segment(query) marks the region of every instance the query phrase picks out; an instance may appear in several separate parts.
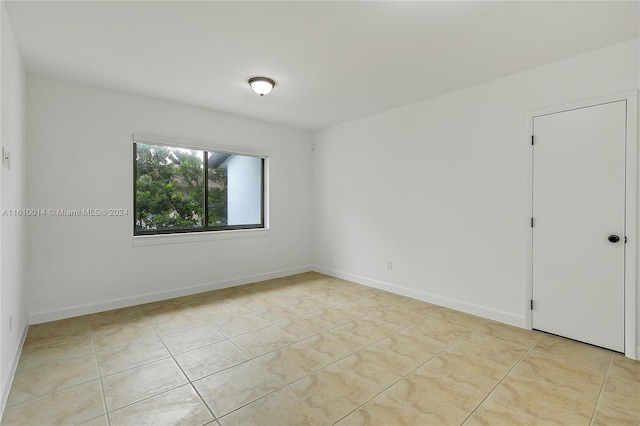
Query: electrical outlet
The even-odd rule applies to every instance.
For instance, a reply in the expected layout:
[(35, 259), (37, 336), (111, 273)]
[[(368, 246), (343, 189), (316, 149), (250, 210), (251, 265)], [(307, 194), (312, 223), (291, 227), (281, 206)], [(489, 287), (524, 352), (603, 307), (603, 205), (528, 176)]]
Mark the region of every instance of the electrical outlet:
[(10, 313), (8, 323), (9, 327), (9, 331), (12, 331), (13, 323), (12, 319), (12, 315)]
[(10, 167), (10, 154), (3, 146), (2, 151), (2, 165), (8, 168)]
[(387, 270), (391, 270), (393, 269), (393, 265), (392, 261), (388, 261), (387, 264)]

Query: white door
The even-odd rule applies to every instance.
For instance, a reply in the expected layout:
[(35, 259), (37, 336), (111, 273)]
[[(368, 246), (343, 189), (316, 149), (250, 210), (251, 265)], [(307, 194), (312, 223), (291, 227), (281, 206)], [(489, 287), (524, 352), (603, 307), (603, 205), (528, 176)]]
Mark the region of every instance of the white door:
[(534, 117), (533, 124), (534, 143), (533, 148), (533, 305), (532, 320), (533, 328), (618, 351), (624, 352), (625, 192), (626, 103), (624, 100)]

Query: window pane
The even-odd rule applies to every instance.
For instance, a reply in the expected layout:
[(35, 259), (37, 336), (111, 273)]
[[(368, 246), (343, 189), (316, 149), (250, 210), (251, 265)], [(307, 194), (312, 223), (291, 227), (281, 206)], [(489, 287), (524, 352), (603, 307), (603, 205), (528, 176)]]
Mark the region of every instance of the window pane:
[(226, 164), (231, 155), (229, 154), (212, 152), (208, 154), (208, 211), (208, 225), (213, 227), (222, 226), (226, 226), (228, 221), (227, 210), (227, 185), (228, 185)]
[(136, 232), (183, 230), (198, 229), (203, 227), (204, 213), (204, 166), (203, 161), (204, 155), (202, 151), (138, 143), (136, 147), (136, 183), (135, 228)]
[(209, 226), (236, 226), (257, 225), (262, 226), (262, 159), (257, 157), (243, 155), (211, 152), (208, 157), (209, 177), (208, 190)]

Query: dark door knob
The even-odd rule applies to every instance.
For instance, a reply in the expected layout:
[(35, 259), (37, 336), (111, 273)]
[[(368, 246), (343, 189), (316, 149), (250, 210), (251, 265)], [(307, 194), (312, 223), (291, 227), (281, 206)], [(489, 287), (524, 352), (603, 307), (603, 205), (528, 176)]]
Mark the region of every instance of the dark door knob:
[(608, 237), (608, 241), (612, 243), (616, 243), (620, 241), (620, 240), (619, 236), (615, 235), (611, 235)]

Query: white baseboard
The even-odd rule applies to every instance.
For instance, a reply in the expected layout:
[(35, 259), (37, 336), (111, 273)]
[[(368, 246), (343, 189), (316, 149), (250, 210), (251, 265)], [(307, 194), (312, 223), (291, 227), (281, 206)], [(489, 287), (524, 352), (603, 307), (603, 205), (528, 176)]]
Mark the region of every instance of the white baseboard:
[(196, 285), (178, 289), (146, 294), (112, 300), (84, 305), (73, 306), (62, 309), (43, 312), (33, 313), (29, 315), (29, 324), (36, 324), (116, 309), (148, 303), (210, 291), (242, 285), (311, 271), (314, 269), (309, 266), (305, 266), (295, 268), (248, 276), (227, 280)]
[(2, 393), (0, 403), (1, 410), (0, 411), (0, 419), (4, 412), (8, 399), (8, 398), (20, 358), (22, 350), (27, 334), (29, 326), (27, 324), (24, 328), (19, 345), (18, 346), (12, 362), (11, 369), (8, 376), (7, 381), (2, 388)]
[(438, 296), (424, 292), (393, 284), (375, 280), (348, 273), (333, 270), (318, 266), (313, 266), (314, 271), (350, 281), (396, 294), (409, 297), (448, 308), (478, 316), (522, 328), (525, 327), (524, 317), (456, 300)]

